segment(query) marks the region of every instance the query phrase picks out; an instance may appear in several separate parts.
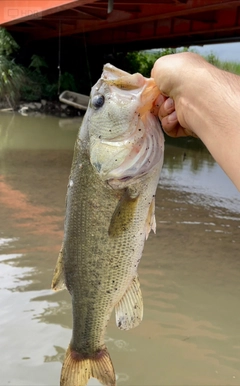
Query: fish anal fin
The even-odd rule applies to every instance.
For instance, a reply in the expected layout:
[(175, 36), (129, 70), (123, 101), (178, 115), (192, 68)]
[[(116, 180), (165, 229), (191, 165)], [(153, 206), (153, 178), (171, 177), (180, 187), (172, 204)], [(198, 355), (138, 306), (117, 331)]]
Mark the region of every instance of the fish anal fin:
[(150, 205), (146, 221), (145, 228), (146, 239), (147, 239), (151, 230), (153, 230), (154, 233), (156, 233), (156, 228), (155, 211), (155, 198), (154, 196)]
[(139, 281), (137, 276), (136, 276), (122, 298), (115, 307), (116, 317), (116, 323), (119, 328), (123, 330), (128, 330), (135, 327), (139, 325), (142, 320), (143, 316), (143, 301)]
[(98, 379), (101, 384), (105, 386), (116, 386), (115, 374), (111, 359), (106, 347), (99, 351), (94, 355), (90, 357), (84, 356), (75, 351), (69, 346), (66, 353), (64, 362), (62, 368), (60, 382), (60, 386), (86, 386), (88, 382), (91, 377)]
[(63, 264), (63, 246), (62, 246), (60, 251), (58, 257), (56, 265), (53, 276), (51, 287), (54, 291), (62, 290), (66, 288), (65, 284)]

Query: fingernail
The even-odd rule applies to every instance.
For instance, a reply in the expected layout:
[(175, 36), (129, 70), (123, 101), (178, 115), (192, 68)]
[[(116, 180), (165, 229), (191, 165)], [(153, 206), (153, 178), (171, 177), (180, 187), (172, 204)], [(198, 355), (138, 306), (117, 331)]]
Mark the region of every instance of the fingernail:
[(176, 111), (173, 111), (172, 113), (168, 115), (168, 121), (171, 122), (176, 121), (177, 120), (177, 116)]
[(174, 104), (174, 102), (172, 98), (168, 98), (165, 102), (164, 106), (166, 110), (169, 110), (173, 108)]

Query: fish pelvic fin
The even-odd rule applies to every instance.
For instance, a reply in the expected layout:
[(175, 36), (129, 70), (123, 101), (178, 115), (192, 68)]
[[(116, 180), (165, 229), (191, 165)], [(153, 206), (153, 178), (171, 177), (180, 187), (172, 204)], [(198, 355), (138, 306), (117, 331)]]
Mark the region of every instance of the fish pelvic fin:
[(123, 330), (128, 330), (135, 327), (139, 325), (142, 320), (143, 316), (143, 302), (141, 290), (139, 281), (137, 276), (136, 276), (122, 298), (119, 302), (115, 307), (116, 317), (116, 323), (119, 328)]
[(51, 288), (55, 291), (61, 290), (66, 288), (64, 276), (63, 263), (63, 244), (62, 246), (59, 253), (56, 265), (54, 272), (52, 281)]
[(116, 386), (116, 381), (115, 374), (112, 362), (109, 354), (106, 347), (99, 351), (93, 356), (87, 357), (75, 351), (69, 346), (66, 353), (64, 362), (62, 368), (60, 382), (60, 386), (86, 386), (88, 382), (91, 377), (96, 378), (102, 385), (107, 386)]

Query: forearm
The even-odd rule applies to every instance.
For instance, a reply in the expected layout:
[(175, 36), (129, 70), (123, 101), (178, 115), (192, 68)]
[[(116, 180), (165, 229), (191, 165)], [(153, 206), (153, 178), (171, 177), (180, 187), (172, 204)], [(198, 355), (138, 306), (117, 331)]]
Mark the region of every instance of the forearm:
[(176, 137), (195, 134), (202, 140), (218, 163), (232, 180), (240, 191), (240, 77), (218, 69), (207, 62), (200, 56), (193, 53), (187, 52), (161, 57), (155, 63), (152, 72), (152, 76), (163, 95), (167, 97), (160, 96), (158, 101), (159, 105), (159, 118), (161, 119), (163, 128), (167, 134)]
[[(196, 74), (197, 85), (194, 92), (183, 92), (176, 102), (179, 107), (179, 111), (184, 111), (184, 115), (182, 118), (184, 124), (191, 128), (194, 132), (204, 143), (215, 159), (232, 180), (240, 191), (240, 77), (234, 75), (217, 69), (210, 65), (205, 68), (200, 70), (201, 74)], [(190, 84), (187, 88), (195, 86)]]

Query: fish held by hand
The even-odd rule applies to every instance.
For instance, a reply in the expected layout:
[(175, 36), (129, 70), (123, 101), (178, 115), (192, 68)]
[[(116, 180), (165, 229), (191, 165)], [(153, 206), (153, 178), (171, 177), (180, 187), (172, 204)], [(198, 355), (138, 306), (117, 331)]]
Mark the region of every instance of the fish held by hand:
[(140, 74), (129, 74), (109, 64), (105, 64), (101, 77), (92, 89), (88, 108), (84, 118), (76, 141), (66, 200), (66, 214), (64, 228), (64, 238), (51, 286), (55, 290), (67, 288), (72, 298), (73, 329), (71, 342), (67, 350), (61, 373), (60, 386), (85, 386), (91, 377), (97, 378), (103, 385), (112, 386), (116, 384), (115, 374), (111, 359), (104, 342), (104, 336), (111, 313), (115, 309), (117, 327), (127, 330), (137, 326), (141, 322), (143, 314), (143, 304), (137, 269), (142, 253), (145, 241), (152, 228), (155, 232), (155, 194), (163, 162), (164, 138), (157, 115), (155, 101), (160, 93), (153, 80), (145, 78)]

